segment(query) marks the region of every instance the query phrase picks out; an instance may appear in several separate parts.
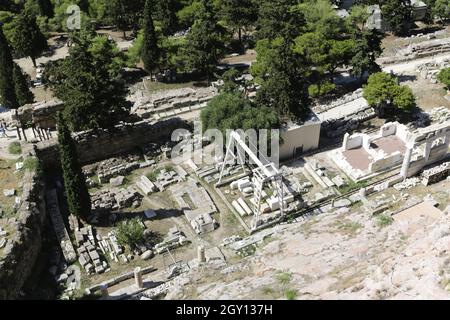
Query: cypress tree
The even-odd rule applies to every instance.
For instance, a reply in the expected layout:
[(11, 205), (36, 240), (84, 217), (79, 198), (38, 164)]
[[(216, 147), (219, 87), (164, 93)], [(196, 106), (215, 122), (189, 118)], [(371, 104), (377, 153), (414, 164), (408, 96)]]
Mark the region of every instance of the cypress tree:
[(0, 22), (0, 104), (5, 107), (9, 109), (15, 109), (19, 107), (19, 104), (16, 97), (13, 79), (13, 61), (10, 48), (8, 43), (4, 35), (2, 27)]
[(78, 160), (78, 157), (74, 140), (64, 118), (60, 112), (57, 117), (58, 121), (58, 135), (60, 159), (63, 172), (65, 191), (68, 204), (69, 212), (80, 218), (85, 220), (91, 214), (91, 199), (86, 185), (85, 178)]
[(44, 51), (48, 49), (47, 41), (45, 37), (41, 32), (36, 22), (36, 18), (26, 12), (19, 15), (17, 19), (17, 22), (13, 37), (14, 50), (18, 56), (23, 57), (30, 57), (33, 63), (34, 67), (36, 67), (36, 58)]
[(144, 69), (151, 74), (158, 68), (159, 64), (160, 54), (161, 54), (160, 49), (158, 46), (158, 40), (156, 32), (154, 26), (152, 15), (154, 9), (154, 5), (153, 0), (146, 0), (144, 11), (144, 24), (143, 29), (144, 37), (141, 54), (141, 57), (144, 64)]
[(34, 100), (34, 96), (32, 92), (30, 91), (27, 80), (26, 76), (23, 73), (20, 67), (20, 66), (15, 63), (13, 65), (13, 79), (15, 90), (15, 92), (19, 105), (22, 106), (26, 104), (32, 103)]

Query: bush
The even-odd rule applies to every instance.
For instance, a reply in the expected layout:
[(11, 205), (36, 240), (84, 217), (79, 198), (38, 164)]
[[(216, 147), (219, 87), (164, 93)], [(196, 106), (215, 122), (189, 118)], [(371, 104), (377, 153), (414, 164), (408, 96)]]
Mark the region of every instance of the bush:
[(445, 85), (447, 90), (450, 90), (450, 68), (444, 68), (446, 69), (442, 69), (438, 75), (438, 80)]
[(22, 152), (21, 146), (19, 142), (13, 142), (9, 145), (8, 150), (10, 154), (12, 154), (16, 155), (20, 155)]
[(277, 279), (281, 285), (286, 285), (291, 282), (292, 278), (292, 274), (289, 272), (278, 272), (277, 275)]
[(152, 171), (147, 174), (146, 175), (146, 176), (149, 180), (153, 182), (156, 181), (157, 177), (161, 171), (161, 169), (156, 169)]
[(392, 216), (384, 214), (379, 214), (377, 217), (377, 222), (379, 227), (385, 227), (393, 223), (394, 219), (393, 220)]
[(323, 96), (333, 91), (336, 87), (337, 86), (333, 83), (328, 82), (321, 84), (320, 88), (319, 85), (316, 84), (309, 86), (308, 91), (310, 96), (314, 98), (318, 97)]
[(116, 229), (116, 233), (117, 239), (120, 244), (124, 246), (128, 246), (131, 248), (143, 242), (144, 240), (144, 234), (145, 228), (142, 224), (139, 218), (135, 218), (130, 220), (121, 222)]
[(400, 109), (404, 111), (411, 111), (416, 105), (415, 97), (412, 91), (409, 87), (399, 85), (397, 78), (389, 74), (383, 72), (379, 72), (371, 75), (368, 80), (368, 84), (364, 88), (363, 95), (371, 107), (384, 107), (388, 106)]
[(288, 289), (286, 290), (285, 291), (285, 296), (287, 300), (294, 300), (296, 299), (298, 295), (297, 290), (293, 289)]

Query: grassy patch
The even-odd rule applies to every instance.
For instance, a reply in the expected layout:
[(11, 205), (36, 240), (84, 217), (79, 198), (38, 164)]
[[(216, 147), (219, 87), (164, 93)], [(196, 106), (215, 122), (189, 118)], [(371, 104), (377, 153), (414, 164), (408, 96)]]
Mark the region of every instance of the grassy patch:
[(175, 171), (175, 169), (173, 165), (169, 164), (168, 164), (164, 166), (164, 168), (167, 172), (174, 171)]
[(296, 300), (296, 299), (298, 295), (298, 294), (297, 290), (293, 289), (286, 289), (284, 293), (287, 300)]
[(347, 220), (347, 221), (344, 222), (342, 221), (339, 222), (337, 228), (345, 234), (352, 235), (356, 234), (357, 233), (359, 229), (363, 227), (363, 225), (357, 222), (355, 222)]
[(170, 90), (186, 88), (195, 88), (195, 85), (196, 81), (187, 82), (173, 83), (153, 82), (154, 81), (151, 82), (147, 80), (146, 82), (146, 86), (149, 92), (152, 93), (165, 90)]
[(233, 225), (237, 224), (238, 223), (238, 219), (237, 218), (233, 213), (230, 213), (225, 215), (225, 220), (228, 224)]
[(8, 152), (11, 154), (16, 155), (20, 155), (22, 153), (22, 149), (20, 143), (16, 141), (9, 144), (8, 148)]
[(272, 288), (267, 286), (265, 288), (264, 286), (261, 290), (264, 295), (270, 295), (272, 296), (275, 292), (276, 291)]
[(393, 223), (394, 219), (393, 220), (392, 216), (384, 214), (380, 214), (376, 216), (378, 226), (381, 228), (388, 226)]
[(254, 245), (250, 245), (240, 250), (239, 253), (242, 257), (247, 257), (253, 255), (256, 251), (256, 246)]
[(367, 181), (354, 182), (350, 180), (349, 180), (347, 185), (343, 186), (338, 189), (341, 194), (345, 194), (357, 189), (359, 189), (367, 187), (370, 183), (371, 182)]
[(39, 161), (37, 158), (33, 157), (27, 157), (23, 162), (23, 169), (26, 170), (33, 171), (38, 170), (40, 165), (39, 166)]
[(149, 180), (153, 182), (156, 181), (157, 177), (161, 171), (160, 167), (159, 169), (156, 169), (146, 174), (146, 176)]
[(289, 284), (291, 282), (292, 278), (292, 273), (288, 272), (285, 272), (279, 271), (276, 275), (277, 280), (280, 284), (285, 285)]

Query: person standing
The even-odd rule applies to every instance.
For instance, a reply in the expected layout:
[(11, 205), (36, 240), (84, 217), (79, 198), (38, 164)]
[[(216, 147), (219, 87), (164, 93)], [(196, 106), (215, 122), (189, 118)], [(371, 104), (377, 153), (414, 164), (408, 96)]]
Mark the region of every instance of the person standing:
[(6, 138), (8, 137), (3, 126), (3, 122), (2, 125), (0, 127), (0, 136), (4, 138), (6, 137)]

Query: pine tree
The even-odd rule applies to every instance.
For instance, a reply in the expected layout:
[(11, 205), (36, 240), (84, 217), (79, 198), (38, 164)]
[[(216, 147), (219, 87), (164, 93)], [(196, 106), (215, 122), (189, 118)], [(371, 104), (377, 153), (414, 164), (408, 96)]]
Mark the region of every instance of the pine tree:
[(367, 71), (369, 75), (376, 72), (379, 72), (381, 69), (376, 62), (377, 58), (381, 55), (382, 51), (381, 44), (383, 36), (379, 31), (375, 29), (371, 30), (359, 31), (353, 32), (352, 37), (355, 42), (355, 46), (353, 51), (353, 55), (350, 61), (350, 65), (352, 66), (352, 74), (359, 76), (362, 80), (362, 78)]
[(58, 114), (57, 120), (58, 122), (58, 137), (60, 158), (64, 181), (65, 190), (69, 212), (82, 219), (86, 219), (91, 214), (91, 199), (86, 185), (85, 178), (78, 160), (78, 157), (75, 143), (71, 135), (71, 133), (62, 114)]
[(280, 116), (286, 116), (296, 119), (303, 120), (309, 113), (309, 102), (308, 88), (310, 84), (311, 64), (300, 50), (295, 50), (295, 41), (305, 28), (305, 18), (303, 12), (295, 10), (298, 0), (265, 0), (260, 3), (257, 35), (260, 39), (256, 45), (257, 61), (252, 65), (251, 70), (256, 80), (261, 86), (257, 93), (256, 101), (259, 106), (266, 106), (277, 111)]
[(229, 27), (235, 31), (238, 31), (239, 42), (242, 46), (242, 33), (243, 29), (251, 26), (256, 23), (257, 15), (257, 6), (254, 0), (220, 0), (220, 6), (221, 14), (227, 25)]
[(125, 31), (128, 26), (132, 26), (136, 34), (138, 26), (141, 16), (142, 12), (142, 8), (145, 0), (106, 0), (106, 6), (108, 17), (110, 17), (110, 22), (114, 23), (118, 29), (123, 30), (123, 37), (126, 38), (126, 34)]
[(259, 39), (273, 39), (277, 37), (294, 38), (302, 33), (302, 28), (305, 23), (305, 19), (303, 15), (300, 11), (295, 9), (299, 2), (298, 0), (260, 0), (258, 7), (258, 18), (256, 24), (257, 28), (256, 37)]
[(9, 109), (15, 109), (19, 107), (19, 104), (15, 92), (13, 77), (13, 61), (11, 53), (10, 47), (4, 35), (2, 27), (0, 23), (0, 105)]
[(400, 35), (405, 35), (409, 34), (411, 26), (413, 22), (414, 10), (410, 0), (385, 0), (381, 7), (383, 19), (388, 23), (391, 29), (395, 34)]
[(21, 57), (30, 57), (33, 63), (34, 67), (36, 67), (36, 58), (44, 51), (48, 49), (47, 41), (45, 37), (41, 32), (37, 24), (35, 17), (25, 12), (18, 15), (13, 37), (13, 46), (16, 54)]
[(185, 56), (189, 66), (193, 69), (195, 69), (206, 75), (209, 83), (218, 62), (224, 55), (225, 51), (226, 31), (223, 27), (219, 25), (211, 1), (205, 0), (201, 0), (201, 6), (191, 30), (187, 36), (187, 46), (185, 52)]
[(31, 92), (29, 88), (27, 79), (20, 67), (20, 66), (15, 63), (13, 65), (13, 79), (15, 90), (15, 92), (19, 105), (22, 106), (26, 104), (32, 103), (34, 100), (34, 96), (32, 92)]
[(141, 57), (144, 64), (144, 69), (151, 74), (159, 67), (161, 52), (158, 46), (158, 38), (154, 26), (152, 15), (154, 9), (154, 5), (153, 0), (146, 0), (144, 11), (144, 23), (143, 30), (144, 38), (141, 50)]
[(120, 58), (120, 52), (116, 46), (104, 36), (98, 36), (92, 37), (91, 33), (83, 32), (73, 38), (74, 44), (70, 49), (68, 57), (51, 63), (47, 65), (44, 76), (47, 83), (57, 97), (64, 102), (64, 116), (71, 130), (76, 131), (103, 128), (112, 128), (120, 121), (125, 119), (129, 115), (130, 103), (126, 100), (127, 90), (121, 74), (122, 62)]

